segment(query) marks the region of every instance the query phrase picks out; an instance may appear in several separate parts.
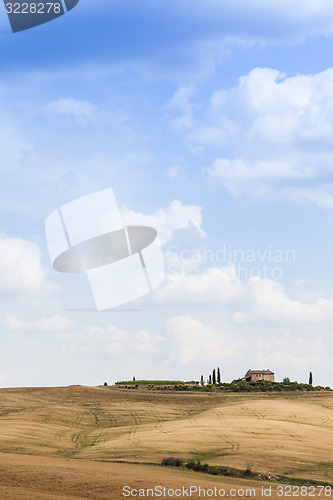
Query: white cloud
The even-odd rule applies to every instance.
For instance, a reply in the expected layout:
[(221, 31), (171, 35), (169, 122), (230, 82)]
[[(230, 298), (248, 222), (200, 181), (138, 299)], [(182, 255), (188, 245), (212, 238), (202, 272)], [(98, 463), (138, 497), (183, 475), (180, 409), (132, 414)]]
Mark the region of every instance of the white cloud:
[(240, 310), (233, 315), (236, 322), (249, 323), (259, 323), (263, 321), (273, 321), (274, 324), (281, 323), (292, 325), (296, 323), (310, 325), (310, 324), (331, 323), (333, 320), (333, 300), (320, 297), (310, 303), (293, 300), (287, 297), (282, 284), (269, 279), (252, 278), (245, 284), (247, 295), (247, 309)]
[(224, 316), (230, 318), (230, 326), (238, 328), (239, 324), (246, 325), (311, 325), (333, 323), (333, 299), (328, 299), (324, 297), (318, 297), (309, 302), (290, 299), (287, 295), (282, 284), (269, 278), (251, 277), (243, 282), (237, 275), (235, 265), (231, 263), (223, 267), (217, 268), (195, 269), (195, 273), (191, 274), (191, 270), (187, 273), (169, 272), (168, 280), (155, 291), (153, 296), (156, 303), (164, 303), (213, 304), (221, 309), (223, 306), (225, 312)]
[(238, 357), (246, 351), (249, 341), (241, 337), (235, 338), (231, 329), (227, 327), (218, 328), (204, 324), (189, 315), (171, 317), (167, 321), (167, 334), (172, 338), (173, 353), (169, 361), (171, 363), (176, 363), (180, 365), (184, 365), (196, 363), (200, 364), (209, 363), (216, 363), (224, 361), (228, 358)]
[[(332, 139), (333, 131), (333, 67), (320, 73), (287, 77), (275, 69), (267, 68), (255, 68), (246, 75), (242, 76), (236, 86), (229, 90), (221, 89), (212, 93), (208, 106), (198, 105), (194, 108), (183, 98), (186, 105), (184, 116), (191, 116), (185, 135), (186, 141), (194, 151), (212, 150), (216, 158), (210, 167), (205, 169), (212, 178), (216, 179), (234, 195), (248, 194), (252, 196), (266, 195), (271, 191), (277, 189), (286, 196), (296, 201), (309, 201), (332, 209), (333, 183), (332, 171), (333, 153)], [(177, 115), (171, 122), (178, 119)]]
[(95, 120), (97, 113), (97, 107), (89, 101), (75, 99), (75, 98), (70, 97), (68, 98), (60, 98), (52, 102), (44, 109), (49, 113), (72, 117), (79, 123), (84, 123)]
[(49, 286), (46, 280), (46, 273), (41, 264), (41, 255), (39, 247), (36, 243), (17, 238), (11, 238), (5, 235), (0, 235), (0, 294), (27, 294), (39, 292), (49, 289)]
[[(243, 376), (246, 368), (270, 368), (276, 371), (298, 372), (307, 371), (309, 366), (319, 366), (323, 363), (329, 363), (329, 347), (323, 338), (319, 338), (311, 330), (309, 336), (299, 331), (291, 332), (282, 328), (264, 331), (257, 326), (255, 334), (243, 324), (241, 328), (231, 324), (227, 320), (219, 321), (219, 327), (214, 324), (200, 321), (192, 316), (188, 315), (170, 317), (167, 321), (167, 333), (171, 341), (172, 353), (166, 364), (182, 366), (192, 365), (193, 366), (214, 365), (234, 367), (231, 371), (237, 377)], [(243, 372), (235, 373), (235, 367), (243, 366)]]
[[(248, 146), (254, 138), (262, 144), (278, 146), (293, 145), (306, 145), (308, 141), (314, 141), (318, 140), (329, 145), (332, 131), (333, 99), (332, 85), (333, 81), (333, 69), (330, 68), (320, 73), (312, 75), (299, 75), (288, 78), (276, 70), (268, 68), (255, 68), (247, 75), (240, 78), (237, 86), (227, 92), (223, 89), (214, 93), (211, 98), (211, 109), (214, 113), (218, 124), (219, 116), (229, 119), (234, 125), (234, 129), (237, 134), (241, 133)], [(251, 151), (256, 151), (256, 144), (252, 144)]]
[(66, 317), (60, 315), (56, 315), (51, 317), (44, 317), (38, 320), (31, 321), (27, 321), (21, 320), (14, 315), (10, 315), (5, 319), (4, 324), (5, 328), (11, 331), (24, 332), (22, 331), (35, 332), (43, 332), (50, 333), (68, 331), (73, 328), (73, 323)]
[(180, 131), (182, 132), (189, 128), (193, 125), (193, 100), (196, 95), (197, 91), (196, 87), (193, 85), (181, 85), (174, 94), (171, 99), (167, 102), (165, 106), (166, 110), (171, 111), (175, 111), (180, 114), (175, 118), (171, 119), (171, 128), (176, 131)]
[(84, 351), (89, 353), (98, 352), (108, 353), (112, 355), (122, 355), (130, 353), (139, 354), (156, 354), (159, 350), (159, 344), (164, 341), (164, 337), (158, 335), (154, 335), (143, 329), (135, 333), (131, 333), (110, 324), (108, 327), (90, 326), (85, 327), (79, 331), (68, 334), (58, 334), (64, 338), (65, 342), (64, 348), (73, 351)]
[(236, 275), (233, 263), (222, 268), (208, 268), (202, 271), (200, 269), (197, 262), (193, 262), (193, 266), (189, 268), (191, 261), (185, 265), (188, 268), (184, 274), (179, 274), (173, 271), (173, 265), (176, 264), (176, 271), (180, 263), (170, 263), (169, 268), (169, 279), (154, 292), (155, 301), (159, 303), (170, 302), (215, 303), (227, 303), (236, 299), (242, 298), (245, 294), (245, 289), (242, 283)]
[(268, 367), (266, 366), (277, 367), (282, 370), (304, 371), (306, 374), (309, 366), (317, 365), (319, 366), (323, 363), (329, 362), (329, 356), (327, 347), (321, 338), (312, 334), (310, 338), (299, 334), (292, 334), (288, 331), (272, 337), (259, 337), (253, 341), (253, 358), (258, 366)]
[(228, 158), (220, 158), (215, 160), (212, 168), (207, 169), (209, 175), (220, 180), (227, 189), (234, 195), (238, 195), (247, 193), (253, 196), (266, 194), (271, 188), (274, 183), (281, 181), (285, 183), (291, 181), (310, 179), (315, 177), (315, 173), (311, 168), (301, 165), (302, 166), (293, 165), (285, 161), (257, 161), (253, 160), (245, 161), (242, 159), (229, 160)]
[(153, 214), (146, 215), (138, 212), (135, 212), (125, 207), (122, 207), (121, 212), (122, 219), (126, 225), (146, 225), (155, 228), (158, 232), (162, 244), (165, 244), (171, 240), (173, 231), (179, 229), (187, 228), (192, 225), (199, 233), (201, 237), (205, 237), (205, 233), (201, 227), (202, 221), (202, 208), (197, 205), (183, 205), (181, 201), (177, 200), (173, 200), (166, 209), (159, 209)]
[(297, 202), (303, 204), (309, 201), (315, 203), (317, 206), (328, 209), (333, 210), (333, 182), (328, 182), (324, 184), (326, 185), (311, 188), (293, 187), (289, 187), (284, 190), (288, 196)]

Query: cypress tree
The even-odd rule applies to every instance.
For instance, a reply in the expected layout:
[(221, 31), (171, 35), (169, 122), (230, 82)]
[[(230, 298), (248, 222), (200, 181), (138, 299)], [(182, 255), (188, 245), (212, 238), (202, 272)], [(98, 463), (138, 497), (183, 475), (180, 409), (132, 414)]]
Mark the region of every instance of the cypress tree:
[(312, 373), (310, 370), (309, 377), (309, 385), (312, 385), (313, 381), (313, 378)]
[(204, 384), (203, 374), (202, 376), (201, 374), (201, 383), (200, 381), (202, 387)]
[(216, 383), (216, 373), (215, 369), (213, 369), (212, 376), (212, 382), (214, 386)]
[(220, 368), (218, 366), (217, 371), (217, 384), (220, 384), (221, 382)]
[(209, 378), (208, 383), (211, 384), (212, 382), (211, 375), (209, 375)]

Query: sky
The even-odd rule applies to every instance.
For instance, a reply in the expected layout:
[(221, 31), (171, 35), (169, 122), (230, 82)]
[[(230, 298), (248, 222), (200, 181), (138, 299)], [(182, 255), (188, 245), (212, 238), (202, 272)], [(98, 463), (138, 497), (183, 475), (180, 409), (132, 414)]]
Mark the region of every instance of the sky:
[[(48, 24), (13, 34), (2, 2), (0, 8), (0, 378), (2, 387), (30, 386), (93, 385), (135, 379), (205, 380), (218, 365), (225, 383), (243, 376), (248, 369), (271, 369), (279, 382), (285, 377), (306, 383), (312, 370), (314, 385), (332, 386), (333, 276), (332, 262), (333, 248), (333, 3), (329, 0), (232, 0), (81, 0), (74, 10)], [(45, 234), (45, 220), (52, 211), (78, 198), (111, 187), (122, 213), (132, 214), (140, 223), (156, 228), (162, 243), (166, 272), (166, 281), (150, 294), (115, 309), (99, 312), (92, 310), (90, 292), (85, 275), (65, 275), (52, 269)]]

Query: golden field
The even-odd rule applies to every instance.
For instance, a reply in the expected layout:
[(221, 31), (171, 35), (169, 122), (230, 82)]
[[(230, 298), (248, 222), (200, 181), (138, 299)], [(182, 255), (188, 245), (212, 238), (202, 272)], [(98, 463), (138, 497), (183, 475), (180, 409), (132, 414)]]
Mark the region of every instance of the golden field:
[[(0, 498), (118, 498), (122, 498), (120, 485), (131, 479), (134, 484), (153, 484), (156, 476), (172, 484), (189, 480), (202, 484), (237, 484), (243, 487), (245, 480), (209, 476), (199, 473), (162, 468), (153, 466), (169, 455), (186, 459), (199, 459), (203, 462), (240, 468), (250, 467), (255, 471), (333, 482), (333, 392), (292, 393), (271, 393), (239, 394), (166, 392), (142, 390), (124, 390), (107, 387), (89, 387), (73, 386), (65, 388), (0, 389)], [(66, 489), (76, 475), (84, 476), (84, 468), (95, 473), (88, 475), (96, 486), (95, 490), (71, 488)], [(42, 477), (47, 478), (49, 471), (58, 487), (44, 490), (31, 479), (38, 470), (44, 470)], [(21, 494), (25, 487), (30, 488), (30, 496), (9, 496)], [(17, 469), (22, 471), (22, 485), (18, 484)], [(246, 481), (260, 489), (263, 484), (254, 481)], [(112, 484), (117, 486), (117, 492), (111, 493)], [(4, 473), (7, 466), (13, 471)], [(3, 488), (9, 489), (5, 495)], [(100, 482), (96, 479), (100, 473)]]
[[(218, 477), (187, 471), (176, 470), (148, 465), (93, 462), (78, 460), (22, 455), (4, 454), (0, 453), (0, 498), (8, 500), (75, 500), (81, 499), (106, 500), (120, 500), (128, 497), (123, 496), (124, 485), (136, 489), (138, 494), (141, 489), (154, 488), (158, 485), (166, 489), (167, 494), (171, 489), (188, 488), (193, 487), (198, 489), (198, 493), (193, 492), (190, 498), (197, 500), (205, 498), (204, 494), (199, 492), (199, 488), (207, 490), (216, 488), (219, 492), (222, 488), (226, 493), (225, 497), (231, 493), (235, 499), (246, 498), (262, 498), (262, 489), (272, 488), (271, 499), (276, 500), (281, 497), (277, 495), (277, 486), (262, 482)], [(180, 498), (168, 495), (158, 498)]]

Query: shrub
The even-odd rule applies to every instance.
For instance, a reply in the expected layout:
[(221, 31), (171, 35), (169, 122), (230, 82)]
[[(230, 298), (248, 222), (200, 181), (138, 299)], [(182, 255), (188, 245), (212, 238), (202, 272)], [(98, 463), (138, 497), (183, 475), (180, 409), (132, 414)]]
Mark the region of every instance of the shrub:
[(195, 467), (196, 462), (194, 460), (190, 460), (190, 461), (186, 463), (186, 467), (190, 469), (193, 469), (194, 465)]
[(210, 472), (208, 464), (206, 464), (202, 465), (200, 461), (194, 462), (196, 461), (192, 460), (186, 463), (186, 467), (195, 471), (208, 472)]
[(256, 473), (253, 473), (250, 466), (247, 466), (247, 469), (242, 472), (241, 475), (244, 478), (249, 478), (256, 475), (254, 474)]
[(209, 465), (206, 463), (201, 466), (201, 471), (205, 473), (208, 473), (209, 471)]
[(202, 467), (201, 463), (202, 462), (198, 461), (194, 464), (193, 469), (195, 471), (201, 471)]
[(167, 457), (162, 460), (161, 463), (162, 466), (167, 466), (180, 467), (183, 465), (183, 461), (179, 458), (171, 457)]

